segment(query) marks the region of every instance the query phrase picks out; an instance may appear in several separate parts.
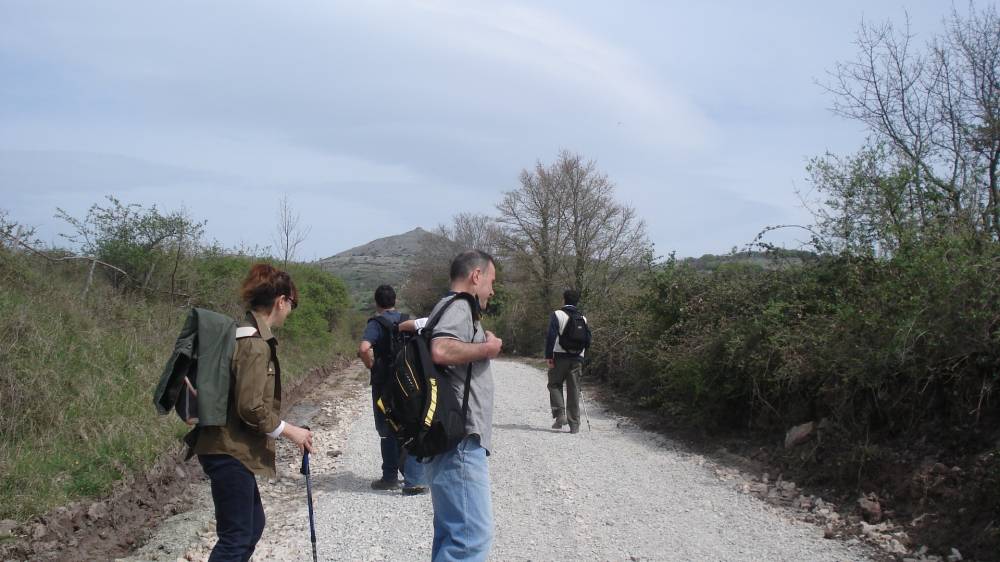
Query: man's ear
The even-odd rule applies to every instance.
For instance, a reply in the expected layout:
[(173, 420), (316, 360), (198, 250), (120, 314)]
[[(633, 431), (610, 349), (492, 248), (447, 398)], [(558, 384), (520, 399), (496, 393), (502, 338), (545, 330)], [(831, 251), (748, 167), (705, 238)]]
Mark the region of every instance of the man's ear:
[(479, 267), (473, 270), (471, 276), (471, 280), (474, 285), (478, 285), (480, 281), (482, 275), (482, 271)]

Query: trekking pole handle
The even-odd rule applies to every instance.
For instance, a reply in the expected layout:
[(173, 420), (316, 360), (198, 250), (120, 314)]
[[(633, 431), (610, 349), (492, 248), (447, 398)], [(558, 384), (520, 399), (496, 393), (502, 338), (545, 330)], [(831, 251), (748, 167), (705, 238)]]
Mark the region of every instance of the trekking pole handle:
[[(308, 450), (304, 450), (300, 472), (303, 475), (309, 475), (309, 454)], [(302, 428), (308, 431), (312, 430), (307, 426), (303, 425)]]

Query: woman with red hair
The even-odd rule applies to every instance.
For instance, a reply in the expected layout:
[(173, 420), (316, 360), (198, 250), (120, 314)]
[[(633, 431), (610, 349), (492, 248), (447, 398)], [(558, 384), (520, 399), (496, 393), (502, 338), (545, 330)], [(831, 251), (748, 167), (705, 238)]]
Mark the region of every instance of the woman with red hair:
[(193, 450), (210, 480), (217, 524), (218, 541), (209, 557), (210, 562), (249, 560), (264, 529), (265, 517), (255, 475), (275, 477), (275, 441), (279, 436), (291, 440), (302, 451), (312, 451), (312, 432), (280, 420), (281, 383), (276, 341), (271, 328), (280, 327), (298, 303), (298, 293), (288, 273), (266, 264), (257, 264), (252, 267), (242, 285), (241, 296), (247, 307), (246, 315), (237, 329), (237, 341), (232, 363), (227, 423), (224, 427), (203, 427)]

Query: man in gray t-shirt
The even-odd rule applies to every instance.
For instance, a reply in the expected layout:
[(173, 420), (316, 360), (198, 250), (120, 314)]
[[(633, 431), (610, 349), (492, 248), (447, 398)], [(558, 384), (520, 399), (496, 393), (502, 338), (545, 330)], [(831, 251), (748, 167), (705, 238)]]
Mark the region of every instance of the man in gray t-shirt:
[[(494, 385), (490, 359), (481, 359), (471, 363), (472, 369), (471, 374), (469, 404), (465, 427), (467, 435), (479, 435), (480, 445), (489, 453), (491, 446), (492, 420)], [(469, 301), (458, 299), (444, 313), (434, 329), (431, 341), (444, 338), (481, 345), (486, 339), (486, 333), (480, 324), (478, 311), (471, 311)], [(456, 396), (459, 404), (463, 401), (469, 363), (442, 366), (449, 386)], [(442, 306), (453, 297), (449, 296), (441, 300), (435, 307), (430, 316), (433, 317)]]
[[(494, 386), (490, 361), (499, 355), (503, 342), (479, 324), (479, 310), (471, 310), (468, 301), (458, 300), (449, 307), (434, 327), (431, 336), (431, 353), (434, 363), (443, 367), (451, 391), (456, 393), (460, 404), (464, 398), (465, 383), (470, 363), (472, 370), (465, 438), (453, 449), (433, 457), (425, 466), (425, 475), (431, 490), (434, 519), (434, 536), (432, 546), (432, 561), (453, 560), (486, 560), (493, 537), (493, 520), (487, 457), (490, 453)], [(493, 258), (482, 251), (469, 251), (456, 256), (451, 265), (451, 294), (437, 304), (431, 317), (457, 292), (472, 294), (483, 309), (493, 295), (493, 284), (496, 272)]]

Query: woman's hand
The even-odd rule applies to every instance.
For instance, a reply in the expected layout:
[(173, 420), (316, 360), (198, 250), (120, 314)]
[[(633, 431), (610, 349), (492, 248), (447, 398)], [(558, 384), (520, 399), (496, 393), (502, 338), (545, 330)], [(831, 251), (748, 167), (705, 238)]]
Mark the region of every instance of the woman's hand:
[(308, 429), (296, 426), (286, 422), (286, 423), (281, 435), (295, 443), (301, 453), (305, 451), (312, 453), (312, 432)]

